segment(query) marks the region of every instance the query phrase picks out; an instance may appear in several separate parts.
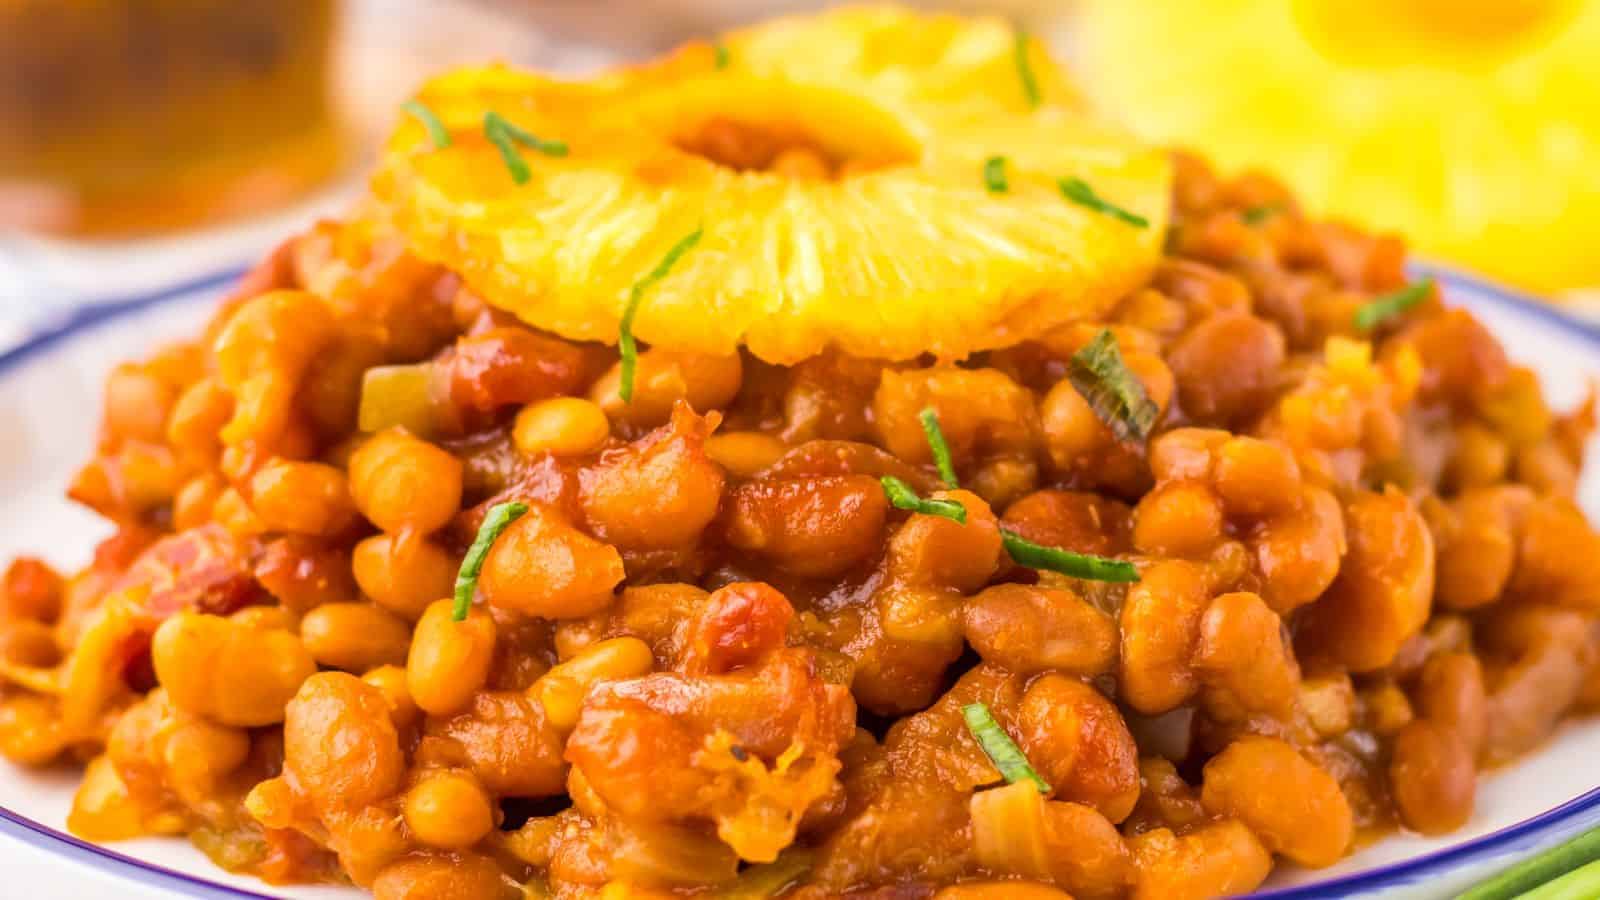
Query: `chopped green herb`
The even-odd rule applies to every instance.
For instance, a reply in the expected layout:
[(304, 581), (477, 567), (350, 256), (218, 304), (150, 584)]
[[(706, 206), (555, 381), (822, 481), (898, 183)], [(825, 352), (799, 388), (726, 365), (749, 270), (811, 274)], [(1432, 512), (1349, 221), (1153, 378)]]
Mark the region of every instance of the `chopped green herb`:
[(413, 100), (403, 104), (402, 109), (417, 118), (424, 126), (434, 147), (440, 149), (449, 147), (452, 142), (451, 134), (432, 110), (418, 100)]
[(1048, 794), (1052, 788), (1034, 769), (1020, 749), (994, 718), (988, 707), (981, 702), (962, 706), (962, 712), (966, 725), (1007, 783), (1016, 783), (1023, 780), (1031, 780), (1042, 794)]
[(985, 161), (983, 172), (985, 184), (990, 193), (1006, 193), (1009, 188), (1008, 180), (1005, 168), (1007, 160), (1001, 156), (994, 156)]
[(1279, 204), (1269, 204), (1249, 208), (1241, 213), (1241, 218), (1246, 224), (1257, 225), (1276, 215), (1280, 215), (1285, 209)]
[(475, 538), (462, 562), (454, 586), (454, 604), (452, 618), (457, 622), (467, 618), (478, 580), (485, 559), (494, 542), (507, 527), (528, 511), (527, 505), (519, 502), (500, 503), (488, 510)]
[(959, 486), (950, 449), (942, 431), (936, 411), (929, 406), (920, 412), (919, 417), (937, 469), (947, 487), (954, 489)]
[(698, 228), (669, 249), (659, 263), (633, 286), (621, 319), (619, 333), (619, 345), (621, 353), (621, 371), (619, 394), (624, 403), (630, 403), (633, 395), (635, 369), (637, 362), (637, 347), (632, 331), (632, 324), (644, 294), (652, 286), (664, 278), (679, 259), (700, 241), (704, 228)]
[(1529, 891), (1600, 859), (1600, 828), (1596, 828), (1515, 864), (1460, 894), (1455, 900), (1510, 900), (1524, 895)]
[(892, 476), (884, 476), (879, 480), (886, 496), (895, 508), (921, 514), (945, 517), (963, 525), (966, 521), (966, 510), (960, 503), (948, 500), (926, 499), (919, 497), (913, 488), (905, 482)]
[(567, 155), (569, 148), (564, 141), (541, 139), (523, 129), (496, 113), (491, 111), (485, 115), (485, 128), (503, 133), (519, 144), (548, 156), (559, 157)]
[(491, 111), (485, 114), (483, 126), (485, 135), (498, 149), (515, 183), (524, 184), (531, 178), (531, 171), (517, 148), (518, 144), (548, 156), (559, 157), (567, 155), (569, 147), (563, 142), (555, 140), (543, 140), (520, 128), (495, 112)]
[(1116, 338), (1109, 329), (1103, 329), (1071, 357), (1068, 370), (1068, 379), (1103, 424), (1121, 441), (1141, 442), (1147, 438), (1159, 413), (1159, 408), (1149, 396), (1141, 380), (1128, 369), (1121, 356)]
[(1361, 331), (1369, 331), (1386, 320), (1401, 314), (1420, 303), (1432, 293), (1434, 285), (1432, 279), (1425, 279), (1407, 287), (1368, 302), (1357, 309), (1354, 315), (1354, 326)]
[(525, 184), (531, 177), (531, 171), (514, 144), (513, 139), (503, 132), (491, 129), (485, 132), (488, 137), (497, 147), (508, 170), (514, 182), (519, 185)]
[(1026, 32), (1019, 30), (1015, 36), (1013, 54), (1019, 80), (1030, 108), (1036, 109), (1041, 105), (1042, 99), (1039, 87), (1032, 68), (1029, 56), (1029, 38)]
[(726, 45), (719, 41), (713, 45), (714, 55), (714, 65), (717, 70), (723, 70), (727, 68), (730, 62), (730, 53)]
[(1117, 219), (1135, 227), (1144, 228), (1149, 226), (1148, 219), (1109, 202), (1097, 195), (1088, 183), (1076, 177), (1058, 179), (1059, 189), (1067, 199), (1077, 204)]
[(1138, 582), (1141, 578), (1134, 564), (1124, 560), (1077, 553), (1063, 549), (1036, 544), (1008, 529), (1001, 528), (1003, 546), (1015, 562), (1026, 567), (1057, 572), (1071, 577), (1087, 580), (1120, 583)]

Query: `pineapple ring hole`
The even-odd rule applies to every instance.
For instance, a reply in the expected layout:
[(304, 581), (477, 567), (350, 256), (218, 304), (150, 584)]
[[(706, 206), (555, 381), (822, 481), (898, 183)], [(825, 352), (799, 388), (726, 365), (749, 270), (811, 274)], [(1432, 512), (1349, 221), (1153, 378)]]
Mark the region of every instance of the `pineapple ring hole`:
[(876, 170), (916, 164), (922, 154), (918, 143), (896, 115), (865, 97), (825, 87), (772, 81), (751, 80), (695, 86), (678, 97), (667, 127), (669, 141), (679, 150), (729, 170), (748, 173), (771, 173), (784, 177), (819, 180), (836, 180)]
[(915, 157), (890, 153), (850, 152), (828, 144), (797, 122), (752, 122), (714, 115), (694, 129), (676, 136), (674, 143), (679, 149), (725, 168), (741, 172), (767, 172), (791, 178), (819, 180), (834, 180), (912, 162)]
[(1423, 63), (1435, 63), (1464, 68), (1478, 67), (1508, 58), (1559, 33), (1582, 6), (1574, 0), (1525, 0), (1509, 3), (1504, 0), (1293, 0), (1292, 9), (1297, 26), (1308, 41), (1328, 58), (1354, 65), (1384, 67)]

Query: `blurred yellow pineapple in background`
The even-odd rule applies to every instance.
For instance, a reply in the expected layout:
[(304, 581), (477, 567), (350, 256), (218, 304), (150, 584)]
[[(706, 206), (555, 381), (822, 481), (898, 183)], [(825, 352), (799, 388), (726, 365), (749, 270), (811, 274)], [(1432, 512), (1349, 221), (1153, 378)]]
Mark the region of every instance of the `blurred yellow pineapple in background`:
[(1548, 294), (1600, 287), (1600, 261), (1593, 224), (1600, 218), (1600, 3), (1593, 0), (1081, 0), (1071, 31), (1072, 53), (1091, 103), (1155, 140), (1195, 147), (1224, 168), (1262, 167), (1287, 180), (1313, 211), (1404, 234), (1422, 254)]

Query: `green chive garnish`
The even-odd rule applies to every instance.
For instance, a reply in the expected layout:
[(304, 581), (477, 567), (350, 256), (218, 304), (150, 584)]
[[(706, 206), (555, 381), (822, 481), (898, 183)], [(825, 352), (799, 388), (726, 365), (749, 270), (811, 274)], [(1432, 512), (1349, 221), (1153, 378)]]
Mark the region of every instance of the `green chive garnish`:
[(1149, 396), (1141, 380), (1127, 368), (1121, 356), (1116, 338), (1109, 329), (1103, 329), (1071, 357), (1067, 374), (1069, 381), (1088, 404), (1097, 417), (1120, 442), (1142, 442), (1147, 438), (1159, 413), (1159, 408)]
[(1014, 561), (1025, 567), (1057, 572), (1077, 579), (1118, 583), (1138, 582), (1141, 578), (1134, 564), (1124, 560), (1077, 553), (1063, 549), (1036, 544), (1008, 529), (1001, 528), (1003, 546)]
[(1040, 90), (1032, 68), (1028, 53), (1029, 38), (1026, 32), (1019, 30), (1015, 36), (1013, 57), (1022, 89), (1030, 107), (1037, 110), (1042, 101)]
[(983, 172), (985, 184), (990, 193), (1004, 193), (1008, 191), (1009, 185), (1005, 169), (1006, 161), (1003, 156), (994, 156), (985, 161)]
[(730, 62), (730, 53), (726, 45), (719, 41), (713, 45), (714, 53), (714, 65), (717, 70), (723, 70), (727, 68)]
[(1429, 278), (1368, 302), (1357, 309), (1353, 318), (1355, 327), (1361, 331), (1368, 331), (1385, 321), (1402, 313), (1422, 302), (1433, 291), (1433, 280)]
[(531, 178), (531, 171), (517, 148), (518, 144), (548, 156), (557, 157), (566, 156), (569, 147), (563, 142), (555, 140), (543, 140), (520, 128), (495, 112), (491, 111), (485, 114), (483, 126), (485, 135), (498, 149), (516, 184), (524, 184)]
[(632, 330), (632, 324), (644, 294), (648, 289), (667, 275), (678, 260), (698, 243), (703, 233), (703, 228), (698, 228), (672, 247), (655, 267), (633, 286), (621, 319), (619, 333), (619, 343), (621, 354), (621, 374), (619, 394), (624, 403), (631, 402), (637, 358), (637, 349)]
[(485, 115), (485, 129), (502, 133), (520, 145), (552, 157), (561, 157), (567, 155), (569, 148), (564, 141), (540, 139), (496, 113), (491, 111)]
[(962, 712), (966, 725), (1007, 783), (1014, 783), (1024, 780), (1031, 780), (1042, 794), (1048, 794), (1052, 788), (1034, 769), (1020, 749), (994, 718), (988, 707), (981, 702), (962, 706)]
[(946, 486), (954, 490), (959, 486), (950, 449), (942, 431), (936, 411), (929, 406), (920, 412), (919, 418), (931, 451), (937, 469)]
[(884, 476), (879, 480), (886, 496), (895, 508), (925, 515), (941, 516), (962, 524), (966, 523), (966, 510), (960, 503), (948, 500), (926, 499), (919, 497), (913, 488), (905, 482), (892, 476)]
[(1248, 208), (1241, 213), (1241, 218), (1246, 224), (1253, 225), (1261, 224), (1270, 218), (1283, 213), (1283, 206), (1275, 204), (1271, 204)]
[(1521, 895), (1519, 900), (1593, 900), (1600, 895), (1600, 862), (1593, 862), (1574, 870)]
[(1109, 202), (1097, 195), (1088, 183), (1076, 177), (1058, 179), (1059, 189), (1068, 200), (1136, 227), (1144, 228), (1149, 226), (1148, 219)]
[(1513, 865), (1496, 875), (1461, 893), (1455, 900), (1508, 900), (1523, 896), (1541, 885), (1600, 860), (1600, 828), (1596, 828)]
[(418, 100), (412, 100), (402, 105), (402, 109), (417, 118), (424, 126), (434, 147), (439, 150), (449, 147), (452, 142), (451, 134), (432, 110)]
[(452, 617), (455, 621), (462, 621), (467, 617), (476, 588), (478, 578), (487, 555), (494, 542), (507, 527), (528, 511), (527, 505), (519, 502), (508, 502), (495, 505), (487, 512), (475, 538), (462, 562), (454, 586), (454, 603)]

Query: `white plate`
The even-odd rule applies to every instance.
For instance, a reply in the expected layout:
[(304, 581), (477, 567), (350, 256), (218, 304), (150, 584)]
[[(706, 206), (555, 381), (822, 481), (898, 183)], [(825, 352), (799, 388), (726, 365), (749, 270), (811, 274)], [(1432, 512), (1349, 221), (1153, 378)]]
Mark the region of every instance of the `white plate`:
[[(0, 505), (10, 526), (0, 533), (0, 559), (19, 553), (41, 554), (65, 570), (81, 565), (107, 526), (62, 498), (63, 487), (92, 446), (102, 376), (116, 361), (140, 357), (161, 340), (192, 334), (234, 272), (151, 296), (134, 298), (100, 307), (0, 358)], [(1600, 821), (1600, 780), (1593, 761), (1600, 758), (1600, 722), (1570, 724), (1540, 750), (1480, 783), (1476, 813), (1466, 827), (1442, 840), (1400, 835), (1378, 842), (1333, 867), (1316, 872), (1280, 871), (1257, 897), (1278, 899), (1368, 896), (1418, 898), (1448, 896), (1533, 848), (1547, 845)], [(105, 896), (115, 882), (115, 896), (270, 897), (347, 900), (365, 895), (349, 887), (275, 888), (220, 872), (184, 840), (144, 839), (103, 848), (83, 843), (62, 833), (77, 773), (37, 774), (0, 763), (0, 842), (20, 842), (5, 859), (26, 853), (53, 872), (47, 896)], [(1580, 400), (1589, 379), (1600, 375), (1600, 328), (1575, 323), (1534, 302), (1462, 276), (1439, 272), (1449, 299), (1476, 311), (1505, 343), (1513, 357), (1536, 367), (1555, 406), (1565, 408)], [(1591, 452), (1581, 500), (1591, 516), (1600, 517), (1600, 453)]]

